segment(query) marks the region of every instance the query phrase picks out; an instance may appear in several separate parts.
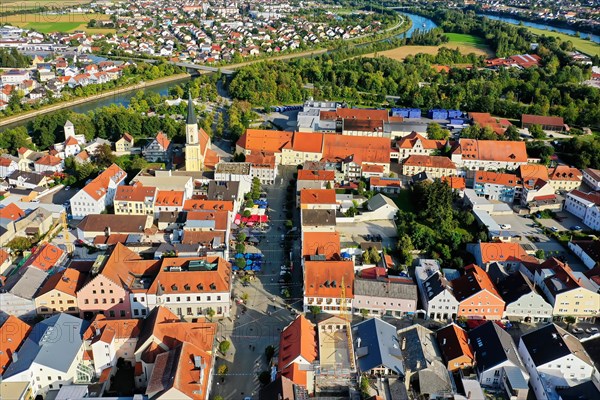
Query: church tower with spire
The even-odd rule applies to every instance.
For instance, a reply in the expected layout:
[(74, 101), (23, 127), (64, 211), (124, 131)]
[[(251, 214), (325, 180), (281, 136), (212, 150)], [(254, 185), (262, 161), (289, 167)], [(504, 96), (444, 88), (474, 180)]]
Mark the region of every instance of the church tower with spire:
[(203, 162), (203, 154), (201, 154), (201, 147), (199, 141), (199, 132), (197, 120), (193, 102), (190, 93), (188, 99), (188, 111), (185, 130), (186, 130), (185, 166), (187, 171), (201, 171)]

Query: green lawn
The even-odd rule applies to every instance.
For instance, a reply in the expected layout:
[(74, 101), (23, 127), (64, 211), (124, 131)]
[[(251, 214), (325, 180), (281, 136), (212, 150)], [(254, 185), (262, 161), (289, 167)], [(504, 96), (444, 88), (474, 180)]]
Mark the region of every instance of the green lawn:
[(485, 41), (480, 37), (468, 34), (448, 33), (444, 33), (449, 39), (449, 43), (461, 43), (466, 44), (485, 45)]
[(34, 22), (26, 25), (26, 28), (32, 29), (42, 33), (62, 32), (66, 32), (74, 30), (81, 26), (83, 24), (80, 22)]
[(600, 45), (588, 40), (565, 34), (551, 31), (528, 27), (524, 26), (528, 30), (537, 35), (543, 35), (553, 37), (557, 37), (563, 41), (571, 41), (576, 49), (590, 56), (596, 55), (600, 57)]

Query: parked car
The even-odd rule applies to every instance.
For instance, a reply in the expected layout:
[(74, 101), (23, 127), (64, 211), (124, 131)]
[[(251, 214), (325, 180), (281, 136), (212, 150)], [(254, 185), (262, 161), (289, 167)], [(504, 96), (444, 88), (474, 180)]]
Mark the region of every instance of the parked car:
[(592, 327), (585, 329), (585, 332), (589, 334), (595, 334), (599, 332), (599, 329), (595, 327)]
[(553, 232), (557, 232), (560, 230), (556, 227), (554, 226), (550, 228)]
[(507, 229), (505, 230), (511, 229), (511, 225), (509, 224), (501, 224), (500, 227), (502, 229)]
[(580, 334), (584, 332), (583, 329), (574, 327), (572, 329), (572, 333), (576, 334)]
[(582, 230), (582, 228), (580, 226), (576, 225), (569, 228), (571, 229), (569, 230), (578, 231)]

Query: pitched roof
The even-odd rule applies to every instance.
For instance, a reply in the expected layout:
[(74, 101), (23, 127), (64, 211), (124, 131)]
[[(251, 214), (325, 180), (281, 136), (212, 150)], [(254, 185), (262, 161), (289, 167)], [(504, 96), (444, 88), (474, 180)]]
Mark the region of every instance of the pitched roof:
[(572, 240), (571, 243), (580, 247), (583, 251), (589, 257), (597, 263), (600, 263), (600, 240)]
[(560, 126), (560, 127), (564, 126), (564, 120), (562, 117), (550, 116), (531, 115), (527, 114), (522, 114), (522, 124), (534, 124), (541, 125), (556, 126)]
[(297, 181), (333, 181), (335, 177), (335, 172), (332, 170), (310, 170), (302, 169), (298, 171)]
[(549, 179), (556, 181), (582, 181), (582, 174), (579, 169), (570, 167), (565, 165), (558, 165), (549, 171)]
[(345, 292), (346, 298), (354, 298), (354, 273), (353, 262), (349, 260), (347, 261), (305, 261), (305, 296), (341, 298), (342, 292), (342, 281), (346, 288)]
[(49, 154), (48, 154), (44, 156), (35, 161), (35, 164), (43, 165), (52, 166), (60, 165), (63, 161), (59, 158)]
[(444, 148), (446, 144), (446, 140), (436, 140), (428, 139), (416, 132), (410, 132), (412, 133), (401, 138), (397, 143), (397, 147), (400, 149), (410, 149), (414, 148), (417, 142), (420, 141), (421, 145), (424, 149), (433, 150), (440, 150)]
[(600, 192), (592, 192), (586, 193), (577, 189), (575, 189), (568, 193), (568, 196), (575, 196), (582, 199), (595, 204), (595, 205), (600, 206)]
[(253, 152), (245, 157), (245, 162), (251, 163), (253, 167), (258, 168), (274, 168), (276, 163), (276, 159), (273, 153), (259, 152)]
[(336, 211), (331, 209), (302, 209), (301, 211), (302, 221), (303, 225), (322, 226), (336, 226)]
[(478, 371), (482, 372), (491, 369), (507, 360), (509, 360), (523, 371), (525, 370), (518, 355), (516, 347), (509, 333), (503, 329), (494, 322), (489, 321), (473, 329), (468, 333), (475, 356)]
[(1, 208), (0, 209), (0, 219), (8, 219), (12, 221), (15, 221), (25, 216), (25, 212), (15, 204), (11, 203), (6, 206), (7, 207)]
[(0, 265), (3, 265), (6, 261), (10, 259), (10, 254), (2, 248), (0, 248)]
[(382, 279), (368, 279), (356, 278), (354, 282), (354, 292), (355, 296), (370, 296), (397, 299), (413, 300), (416, 302), (418, 297), (417, 292), (417, 286), (410, 280), (397, 280), (384, 278)]
[(160, 264), (159, 260), (145, 260), (138, 254), (134, 252), (121, 243), (117, 243), (103, 265), (100, 274), (109, 279), (113, 282), (122, 287), (131, 287), (135, 280), (136, 276), (149, 275), (155, 275)]
[(503, 173), (488, 171), (475, 171), (475, 183), (483, 183), (514, 187), (518, 186), (521, 182), (520, 178), (513, 174)]
[(156, 195), (155, 202), (155, 206), (174, 206), (176, 207), (183, 206), (184, 202), (184, 191), (166, 190), (158, 191)]
[(395, 327), (379, 318), (372, 318), (354, 325), (352, 328), (352, 335), (358, 367), (361, 372), (367, 372), (374, 368), (377, 368), (382, 366), (390, 369), (399, 375), (403, 375), (405, 370), (402, 355), (399, 349), (400, 345)]
[(520, 260), (528, 256), (528, 255), (521, 245), (518, 243), (503, 242), (497, 243), (490, 243), (482, 242), (475, 245), (479, 247), (479, 251), (481, 255), (481, 262), (485, 264), (493, 262), (503, 262)]
[(54, 267), (59, 260), (63, 257), (64, 251), (57, 247), (51, 244), (46, 244), (45, 246), (39, 247), (35, 253), (29, 258), (25, 264), (25, 266), (29, 266), (37, 268), (43, 271), (47, 271)]
[(84, 232), (101, 232), (109, 228), (112, 233), (143, 233), (149, 220), (150, 216), (144, 215), (127, 215), (105, 214), (90, 214), (85, 216), (77, 226), (78, 229)]
[(134, 139), (129, 133), (124, 133), (122, 137), (124, 140), (130, 143), (132, 143)]
[(436, 336), (439, 347), (444, 356), (445, 360), (448, 362), (460, 357), (466, 357), (472, 361), (474, 360), (474, 353), (472, 347), (470, 346), (467, 332), (459, 326), (452, 322), (450, 325), (440, 329), (436, 332)]
[(422, 167), (433, 168), (456, 169), (456, 165), (447, 157), (441, 156), (415, 155), (410, 155), (402, 164), (408, 166)]
[(442, 182), (446, 182), (452, 188), (450, 189), (463, 190), (466, 188), (466, 181), (464, 177), (450, 176), (444, 176), (441, 178)]
[(512, 162), (518, 162), (527, 163), (527, 155), (525, 142), (519, 141), (505, 141), (483, 140), (461, 138), (459, 142), (462, 158), (466, 160), (497, 161)]
[(369, 183), (370, 187), (390, 187), (401, 188), (402, 186), (402, 181), (398, 178), (382, 178), (374, 176), (370, 178)]
[(237, 143), (237, 145), (247, 150), (263, 152), (279, 153), (286, 144), (291, 141), (293, 133), (288, 131), (261, 130), (253, 129), (247, 129), (245, 133), (240, 138)]
[(49, 275), (46, 272), (34, 267), (20, 267), (16, 273), (13, 273), (7, 278), (3, 289), (19, 297), (26, 299), (32, 299), (40, 287)]
[(162, 132), (158, 132), (155, 138), (155, 141), (165, 150), (167, 150), (170, 144), (170, 141), (166, 135)]
[(324, 134), (323, 158), (328, 161), (334, 161), (336, 162), (351, 158), (356, 164), (369, 163), (376, 163), (389, 164), (390, 160), (391, 143), (389, 138), (377, 137), (353, 136), (330, 134)]
[(219, 200), (206, 200), (191, 199), (185, 200), (183, 211), (208, 210), (233, 211), (233, 201)]
[(110, 181), (114, 181), (116, 184), (122, 181), (126, 178), (126, 174), (117, 164), (113, 164), (106, 169), (82, 189), (95, 200), (100, 200), (107, 193)]
[(501, 297), (485, 271), (475, 264), (472, 264), (465, 267), (465, 274), (459, 278), (452, 280), (451, 283), (456, 299), (460, 302), (483, 290), (486, 290), (500, 299)]
[(73, 136), (69, 136), (65, 141), (65, 146), (74, 145), (79, 145), (79, 143), (75, 137)]
[(323, 134), (319, 133), (307, 132), (295, 132), (292, 137), (292, 142), (286, 146), (296, 151), (303, 152), (321, 153), (322, 149), (323, 138)]
[(38, 297), (51, 291), (55, 290), (72, 296), (76, 296), (76, 292), (82, 287), (88, 275), (74, 268), (68, 268), (64, 270), (54, 274), (49, 278), (36, 295)]
[(324, 256), (326, 260), (330, 260), (339, 257), (340, 253), (340, 236), (338, 232), (304, 232), (302, 242), (302, 256), (309, 260), (311, 256), (317, 255), (320, 256)]
[(488, 113), (483, 113), (471, 112), (467, 114), (472, 119), (474, 123), (484, 128), (487, 127), (491, 128), (496, 134), (503, 134), (506, 130), (508, 126), (512, 125), (510, 122), (504, 119), (500, 119), (493, 117)]
[(205, 293), (218, 292), (229, 292), (231, 288), (231, 267), (230, 263), (220, 257), (212, 257), (172, 258), (165, 258), (162, 260), (160, 270), (151, 285), (148, 289), (148, 293), (179, 294), (205, 292)]
[(509, 276), (497, 283), (497, 289), (500, 294), (507, 305), (511, 304), (519, 299), (523, 296), (533, 292), (535, 293), (534, 287), (526, 276), (524, 276), (521, 272), (517, 271), (517, 272)]
[(582, 171), (589, 175), (590, 175), (591, 178), (598, 182), (600, 182), (600, 170), (598, 169), (587, 168)]
[(67, 372), (74, 360), (79, 354), (83, 344), (82, 335), (89, 324), (85, 321), (65, 313), (61, 313), (44, 320), (35, 325), (32, 331), (18, 352), (18, 360), (8, 366), (3, 377), (8, 378), (22, 373), (28, 370), (34, 362), (39, 365), (63, 372)]
[(301, 357), (310, 363), (314, 362), (317, 357), (317, 348), (315, 326), (302, 315), (299, 316), (282, 330), (280, 337), (278, 364), (281, 375), (300, 385), (307, 385), (307, 380), (306, 371), (294, 370), (293, 361), (299, 357)]
[(336, 193), (334, 189), (302, 189), (300, 192), (300, 204), (336, 204)]
[(377, 120), (388, 121), (389, 117), (387, 110), (370, 109), (358, 108), (338, 108), (334, 111), (320, 111), (320, 119), (325, 120), (347, 119), (370, 120)]
[(103, 314), (97, 314), (83, 335), (84, 340), (92, 340), (92, 343), (99, 341), (111, 342), (113, 338), (122, 339), (129, 339), (138, 338), (141, 332), (141, 328), (143, 324), (143, 319), (107, 319)]
[(536, 330), (521, 336), (523, 343), (527, 349), (532, 360), (536, 366), (541, 366), (548, 363), (569, 355), (577, 357), (592, 367), (594, 364), (578, 339), (560, 327), (554, 324), (549, 324)]
[(225, 231), (192, 231), (184, 230), (183, 234), (182, 243), (185, 244), (197, 244), (205, 246), (211, 243), (216, 240), (218, 243), (223, 244), (225, 241)]
[(142, 184), (135, 184), (131, 186), (122, 185), (118, 186), (115, 193), (114, 201), (137, 202), (143, 202), (150, 197), (153, 201), (157, 191), (158, 190), (154, 187), (143, 186)]
[(6, 369), (11, 362), (13, 354), (16, 353), (30, 333), (32, 329), (32, 327), (18, 318), (10, 314), (8, 317), (0, 327), (0, 375), (3, 375)]
[[(194, 211), (188, 211), (187, 213), (186, 226), (209, 226), (215, 230), (226, 230), (228, 227), (229, 214), (228, 211), (200, 210), (196, 210)], [(212, 221), (208, 223), (210, 225), (203, 225), (202, 221)]]

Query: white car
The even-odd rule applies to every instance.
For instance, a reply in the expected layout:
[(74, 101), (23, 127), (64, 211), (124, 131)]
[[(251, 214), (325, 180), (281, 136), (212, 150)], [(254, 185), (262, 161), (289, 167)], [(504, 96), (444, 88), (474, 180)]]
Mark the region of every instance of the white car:
[(595, 327), (593, 327), (585, 329), (585, 332), (589, 334), (595, 334), (599, 332), (599, 329)]
[(280, 272), (280, 276), (283, 276), (289, 273), (288, 271), (283, 270)]
[(556, 227), (554, 226), (550, 228), (553, 232), (557, 232), (560, 230)]
[(584, 332), (583, 329), (574, 327), (573, 329), (572, 327), (572, 333), (576, 334), (580, 334)]

